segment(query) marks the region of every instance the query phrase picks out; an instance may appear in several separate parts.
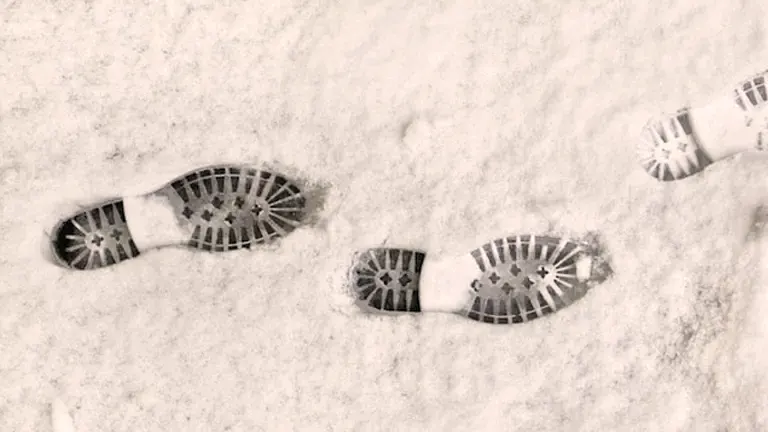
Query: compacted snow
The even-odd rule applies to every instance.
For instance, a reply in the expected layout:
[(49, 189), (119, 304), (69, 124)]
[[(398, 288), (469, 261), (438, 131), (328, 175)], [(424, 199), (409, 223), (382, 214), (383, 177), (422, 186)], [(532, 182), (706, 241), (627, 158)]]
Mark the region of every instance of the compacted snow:
[[(679, 182), (659, 183), (638, 166), (634, 150), (640, 130), (650, 116), (710, 100), (746, 77), (768, 68), (767, 4), (763, 0), (721, 1), (394, 1), (148, 2), (31, 0), (0, 3), (0, 287), (0, 431), (51, 431), (53, 401), (60, 420), (68, 411), (76, 431), (459, 431), (534, 430), (557, 431), (756, 431), (768, 429), (768, 327), (766, 210), (768, 155), (744, 152)], [(112, 267), (83, 273), (55, 267), (44, 254), (44, 241), (58, 218), (108, 197), (150, 191), (184, 171), (214, 163), (250, 163), (275, 169), (309, 184), (315, 209), (310, 223), (274, 245), (249, 252), (205, 253), (179, 248), (156, 250)], [(347, 291), (347, 271), (356, 250), (383, 245), (420, 249), (435, 257), (460, 254), (501, 235), (529, 234), (598, 235), (607, 248), (614, 275), (573, 306), (525, 325), (492, 326), (451, 314), (381, 317), (360, 313)]]

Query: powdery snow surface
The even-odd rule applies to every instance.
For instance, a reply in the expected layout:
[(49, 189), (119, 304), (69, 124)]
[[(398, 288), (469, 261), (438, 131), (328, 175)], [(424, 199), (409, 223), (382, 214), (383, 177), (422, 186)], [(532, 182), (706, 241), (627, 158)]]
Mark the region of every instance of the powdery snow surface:
[[(557, 431), (755, 431), (768, 429), (767, 287), (767, 242), (757, 207), (768, 202), (765, 154), (740, 154), (683, 181), (662, 184), (638, 167), (633, 146), (649, 116), (706, 101), (747, 76), (768, 68), (765, 1), (506, 1), (211, 2), (35, 1), (5, 1), (0, 10), (0, 242), (0, 431), (51, 431), (51, 400), (66, 403), (76, 431), (449, 431), (534, 430)], [(106, 197), (151, 190), (186, 170), (224, 161), (271, 167), (308, 183), (320, 204), (313, 221), (270, 248), (217, 254), (173, 248), (150, 252), (110, 268), (85, 273), (61, 269), (47, 262), (40, 246), (58, 218)], [(583, 235), (599, 232), (616, 274), (568, 309), (525, 325), (493, 326), (446, 313), (391, 318), (366, 315), (356, 309), (344, 283), (356, 250), (381, 245), (419, 248), (437, 257), (463, 253), (499, 236), (534, 233)]]

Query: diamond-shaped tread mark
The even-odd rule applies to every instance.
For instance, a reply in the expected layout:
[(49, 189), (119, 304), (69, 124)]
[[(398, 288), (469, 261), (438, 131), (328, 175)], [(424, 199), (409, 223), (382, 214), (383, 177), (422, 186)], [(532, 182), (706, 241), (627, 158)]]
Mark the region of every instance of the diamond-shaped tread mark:
[(684, 142), (679, 142), (678, 145), (678, 150), (685, 152), (687, 148), (687, 144)]
[(263, 211), (263, 210), (258, 204), (254, 204), (253, 208), (250, 211), (254, 213), (254, 215), (258, 217)]
[(92, 243), (98, 247), (100, 247), (102, 242), (103, 242), (104, 238), (98, 234), (95, 234), (91, 242)]
[(514, 289), (509, 283), (505, 282), (506, 283), (502, 285), (501, 289), (506, 295), (510, 295), (510, 294), (513, 290)]
[(385, 285), (388, 285), (392, 280), (392, 279), (389, 274), (390, 273), (384, 273), (384, 275), (379, 278)]
[(213, 215), (210, 211), (206, 209), (203, 213), (202, 212), (201, 218), (208, 222), (212, 219)]
[(529, 289), (534, 285), (534, 283), (531, 279), (530, 277), (526, 277), (523, 281), (522, 284), (524, 288)]
[(471, 284), (471, 287), (473, 291), (478, 292), (482, 285), (479, 281), (475, 279)]
[(236, 217), (231, 213), (229, 213), (225, 218), (224, 220), (229, 224), (232, 225), (236, 219)]
[(540, 266), (538, 270), (536, 272), (541, 278), (545, 278), (549, 273), (544, 266)]
[(510, 271), (512, 275), (516, 276), (522, 271), (519, 266), (515, 263), (514, 262), (510, 268)]
[(222, 201), (217, 195), (216, 198), (215, 196), (211, 202), (211, 203), (216, 209), (220, 209), (221, 207), (224, 203), (223, 199)]
[(501, 279), (494, 271), (489, 278), (489, 280), (494, 284), (496, 284)]
[(183, 212), (182, 210), (182, 215), (183, 215), (188, 219), (192, 218), (190, 217), (195, 213), (190, 208), (185, 206)]
[(111, 235), (115, 240), (116, 241), (120, 241), (120, 237), (122, 236), (122, 232), (119, 230), (115, 228), (112, 232)]
[(245, 200), (241, 197), (239, 196), (235, 198), (233, 205), (237, 208), (241, 210), (245, 203)]
[(403, 287), (407, 286), (412, 280), (408, 275), (409, 274), (403, 274), (398, 280)]

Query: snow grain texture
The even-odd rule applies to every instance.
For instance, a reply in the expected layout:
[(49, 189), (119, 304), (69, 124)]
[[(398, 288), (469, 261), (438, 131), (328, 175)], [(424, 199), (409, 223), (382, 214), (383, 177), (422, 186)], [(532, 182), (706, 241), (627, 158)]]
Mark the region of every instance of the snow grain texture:
[[(676, 1), (457, 1), (437, 3), (384, 0), (336, 5), (323, 1), (240, 2), (33, 2), (10, 2), (0, 12), (0, 238), (5, 251), (0, 264), (0, 431), (51, 430), (46, 407), (55, 394), (68, 400), (79, 430), (140, 431), (377, 431), (552, 430), (703, 431), (768, 429), (766, 413), (766, 357), (757, 347), (766, 344), (763, 248), (751, 231), (753, 210), (766, 201), (764, 155), (740, 155), (713, 165), (702, 174), (673, 184), (658, 184), (636, 164), (633, 141), (649, 116), (705, 100), (735, 81), (766, 68), (765, 2)], [(39, 244), (69, 204), (89, 205), (105, 197), (146, 192), (190, 168), (224, 162), (261, 163), (329, 186), (318, 220), (271, 247), (216, 255), (169, 247), (94, 273), (55, 268), (40, 255)], [(524, 326), (488, 326), (445, 313), (396, 318), (368, 316), (356, 310), (344, 287), (352, 255), (360, 248), (387, 246), (421, 248), (437, 258), (464, 253), (498, 236), (546, 232), (577, 235), (600, 232), (616, 275), (568, 309)]]

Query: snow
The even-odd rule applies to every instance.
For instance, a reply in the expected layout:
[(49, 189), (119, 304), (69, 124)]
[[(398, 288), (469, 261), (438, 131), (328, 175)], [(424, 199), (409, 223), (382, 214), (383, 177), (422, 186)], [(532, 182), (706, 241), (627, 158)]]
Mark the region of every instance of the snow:
[[(525, 430), (580, 431), (751, 431), (768, 429), (768, 358), (761, 348), (768, 342), (765, 241), (760, 206), (766, 202), (765, 155), (740, 153), (680, 182), (659, 183), (639, 168), (633, 151), (641, 128), (651, 116), (711, 100), (737, 82), (768, 67), (765, 1), (489, 1), (418, 2), (390, 0), (358, 2), (46, 2), (35, 0), (0, 5), (0, 234), (0, 431), (51, 431), (51, 401), (61, 399), (78, 431), (408, 431)], [(54, 267), (40, 251), (47, 232), (74, 208), (114, 196), (149, 191), (188, 169), (224, 162), (255, 163), (307, 183), (317, 209), (311, 223), (270, 248), (216, 254), (169, 247), (97, 272), (77, 272)], [(500, 236), (533, 233), (580, 236), (598, 232), (616, 273), (573, 306), (524, 326), (490, 326), (441, 312), (396, 318), (365, 315), (356, 309), (344, 283), (354, 252), (365, 247), (396, 246), (425, 250), (434, 258), (454, 256)]]
[(53, 432), (74, 432), (74, 425), (66, 407), (61, 400), (55, 399), (51, 406), (51, 424), (53, 428)]

